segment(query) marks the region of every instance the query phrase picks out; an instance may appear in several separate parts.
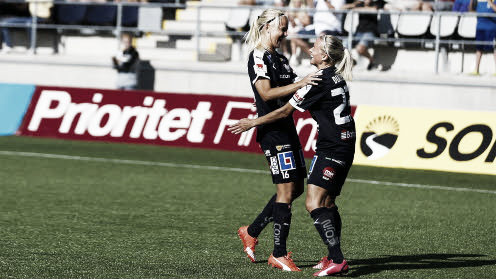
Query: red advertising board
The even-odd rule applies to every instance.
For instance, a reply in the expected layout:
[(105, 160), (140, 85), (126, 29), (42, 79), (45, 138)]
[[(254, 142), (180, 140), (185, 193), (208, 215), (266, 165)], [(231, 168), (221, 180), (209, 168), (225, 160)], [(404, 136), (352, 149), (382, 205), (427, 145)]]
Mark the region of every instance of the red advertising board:
[[(18, 133), (22, 135), (71, 139), (157, 144), (162, 145), (205, 148), (252, 152), (261, 152), (256, 140), (255, 129), (240, 135), (233, 135), (226, 129), (232, 124), (245, 117), (255, 117), (256, 111), (251, 98), (204, 95), (161, 93), (141, 91), (123, 91), (58, 87), (40, 87), (36, 88), (31, 103)], [(317, 132), (317, 125), (308, 112), (302, 113), (296, 111), (294, 115), (295, 122), (305, 154), (308, 158), (313, 154)]]

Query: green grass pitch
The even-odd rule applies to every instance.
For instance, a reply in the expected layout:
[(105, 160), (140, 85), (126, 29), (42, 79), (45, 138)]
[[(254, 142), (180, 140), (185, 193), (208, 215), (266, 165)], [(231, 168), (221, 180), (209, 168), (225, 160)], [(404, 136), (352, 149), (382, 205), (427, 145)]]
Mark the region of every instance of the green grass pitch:
[[(0, 153), (0, 278), (312, 278), (313, 271), (310, 266), (327, 253), (304, 207), (304, 197), (293, 204), (293, 219), (288, 245), (297, 265), (304, 269), (298, 273), (289, 273), (267, 267), (266, 260), (271, 253), (272, 243), (270, 226), (261, 234), (257, 248), (258, 263), (252, 264), (245, 256), (236, 233), (237, 227), (250, 223), (275, 190), (268, 173), (248, 173), (178, 166), (150, 165), (104, 161), (95, 161), (21, 156), (17, 153)], [(496, 177), (477, 175), (354, 166), (337, 202), (343, 219), (342, 247), (351, 269), (345, 277), (372, 278), (496, 278)], [(13, 137), (0, 137), (0, 151), (30, 152), (104, 158), (266, 170), (264, 155), (194, 149)], [(485, 192), (399, 187), (394, 184), (356, 182), (357, 179), (489, 190)]]

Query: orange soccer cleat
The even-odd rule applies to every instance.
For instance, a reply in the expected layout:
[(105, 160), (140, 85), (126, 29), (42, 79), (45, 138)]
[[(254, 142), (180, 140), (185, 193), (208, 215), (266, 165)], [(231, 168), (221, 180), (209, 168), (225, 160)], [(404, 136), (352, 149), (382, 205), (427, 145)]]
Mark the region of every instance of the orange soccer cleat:
[(343, 262), (339, 264), (334, 263), (332, 260), (328, 260), (327, 262), (321, 270), (313, 274), (314, 276), (319, 277), (333, 275), (345, 273), (349, 272), (348, 271), (349, 267), (346, 260), (343, 260)]
[(327, 266), (328, 261), (329, 261), (327, 256), (326, 256), (322, 258), (317, 264), (312, 267), (314, 269), (319, 269), (319, 270), (323, 268), (326, 264)]
[(268, 260), (268, 264), (272, 266), (273, 267), (281, 269), (285, 271), (301, 271), (294, 263), (291, 257), (291, 252), (290, 252), (285, 256), (276, 258), (271, 254)]
[(248, 230), (248, 226), (243, 226), (238, 229), (238, 235), (240, 238), (243, 244), (243, 250), (251, 261), (254, 262), (256, 261), (255, 254), (255, 247), (258, 243), (258, 242), (257, 238), (251, 237), (248, 233), (247, 228)]

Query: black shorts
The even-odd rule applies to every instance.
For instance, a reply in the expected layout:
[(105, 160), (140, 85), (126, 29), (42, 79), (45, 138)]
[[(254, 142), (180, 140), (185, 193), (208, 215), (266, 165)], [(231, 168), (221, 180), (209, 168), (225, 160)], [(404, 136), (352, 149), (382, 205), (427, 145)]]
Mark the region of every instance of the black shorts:
[(339, 196), (353, 161), (352, 157), (351, 159), (345, 161), (343, 160), (333, 159), (330, 155), (322, 154), (316, 154), (313, 159), (310, 166), (308, 184), (312, 184), (323, 188), (327, 190), (331, 196)]
[(288, 143), (275, 145), (273, 144), (267, 144), (261, 143), (260, 145), (269, 165), (273, 183), (276, 184), (295, 182), (305, 179), (307, 176), (305, 163), (302, 149), (300, 144)]

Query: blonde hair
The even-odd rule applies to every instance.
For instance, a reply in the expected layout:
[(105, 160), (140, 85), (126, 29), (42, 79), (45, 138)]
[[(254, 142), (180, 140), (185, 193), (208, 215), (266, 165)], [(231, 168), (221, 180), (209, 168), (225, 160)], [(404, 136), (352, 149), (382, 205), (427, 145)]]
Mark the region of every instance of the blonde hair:
[(268, 9), (264, 10), (258, 18), (252, 22), (249, 32), (245, 36), (245, 41), (248, 46), (250, 51), (261, 46), (262, 40), (262, 30), (265, 25), (273, 22), (279, 27), (281, 16), (286, 16), (283, 11), (276, 9)]
[(320, 38), (322, 42), (322, 50), (326, 53), (329, 58), (331, 63), (336, 66), (336, 72), (342, 75), (345, 80), (352, 80), (352, 64), (353, 64), (350, 51), (344, 47), (341, 40), (334, 36), (330, 35), (321, 35)]

